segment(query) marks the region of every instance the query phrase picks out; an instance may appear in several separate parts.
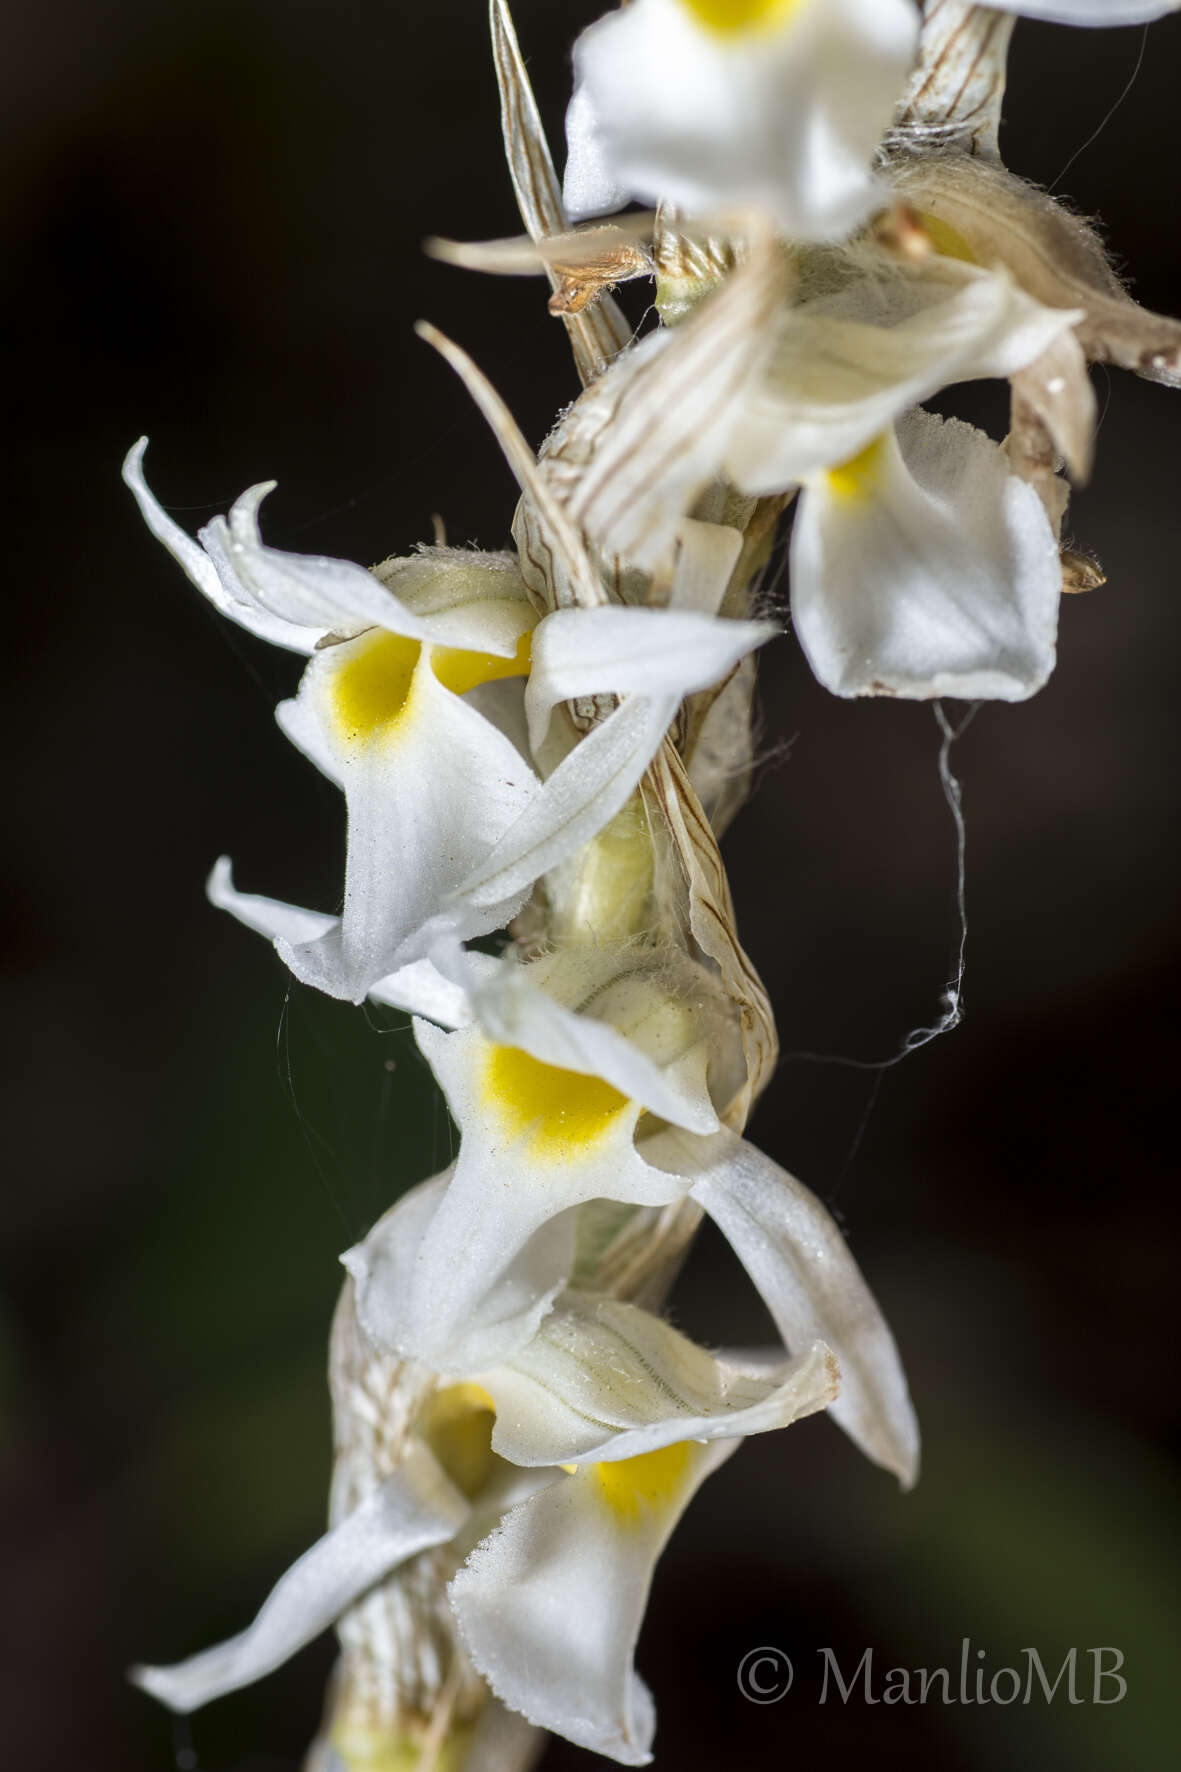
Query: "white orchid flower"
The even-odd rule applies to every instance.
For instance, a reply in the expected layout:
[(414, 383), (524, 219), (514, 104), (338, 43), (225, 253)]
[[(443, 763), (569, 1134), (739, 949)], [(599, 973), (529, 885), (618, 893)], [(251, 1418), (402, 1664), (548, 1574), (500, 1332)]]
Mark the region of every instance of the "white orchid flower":
[(618, 208), (628, 197), (669, 202), (697, 214), (751, 206), (764, 210), (791, 238), (840, 239), (883, 203), (883, 191), (869, 168), (914, 60), (919, 16), (911, 0), (635, 0), (585, 30), (574, 46), (575, 90), (567, 118), (569, 155), (564, 182), (565, 208), (576, 219)]
[[(366, 995), (417, 1011), (417, 1003), (390, 996), (390, 977), (429, 955), (430, 948), (501, 927), (517, 912), (535, 881), (593, 839), (626, 804), (658, 749), (683, 697), (726, 677), (746, 654), (779, 631), (774, 623), (721, 619), (693, 610), (658, 610), (605, 606), (592, 610), (559, 610), (546, 617), (534, 632), (532, 669), (525, 699), (528, 728), (535, 750), (543, 745), (554, 709), (561, 700), (621, 693), (621, 705), (569, 750), (540, 784), (524, 810), (474, 865), (437, 882), (433, 898), (422, 888), (420, 920), (398, 944), (373, 942), (347, 993), (320, 957), (338, 952), (349, 911), (347, 891), (344, 918), (329, 919), (273, 901), (258, 901), (254, 916), (267, 915), (278, 952), (297, 975), (335, 995)], [(418, 861), (413, 854), (401, 858), (411, 872)]]
[[(557, 487), (570, 477), (569, 508), (601, 554), (649, 565), (684, 535), (687, 494), (722, 473), (745, 494), (764, 497), (803, 486), (792, 547), (792, 610), (802, 643), (819, 680), (836, 693), (1021, 698), (1039, 689), (1052, 668), (1061, 573), (1054, 530), (1036, 493), (1015, 474), (1004, 452), (971, 427), (908, 413), (916, 402), (959, 380), (1013, 376), (1070, 340), (1082, 310), (1050, 308), (1025, 294), (1007, 273), (935, 255), (918, 270), (840, 270), (837, 288), (790, 305), (764, 295), (757, 264), (747, 265), (681, 327), (653, 335), (607, 371), (589, 398), (610, 418), (587, 445), (570, 414), (570, 465), (561, 430), (541, 466)], [(1063, 407), (1059, 429), (1081, 474), (1088, 464), (1094, 407), (1084, 375), (1081, 394), (1066, 374), (1045, 379)], [(763, 331), (763, 345), (736, 353), (731, 309), (740, 293), (748, 326)], [(717, 378), (719, 363), (728, 373), (706, 404), (700, 398), (702, 364)], [(803, 273), (823, 287), (831, 256), (820, 253)], [(692, 439), (684, 450), (664, 446), (685, 433)], [(774, 268), (767, 263), (766, 288), (774, 293)]]
[[(193, 541), (161, 509), (142, 479), (142, 441), (128, 457), (124, 472), (149, 525), (212, 603), (240, 624), (269, 640), (311, 655), (298, 696), (277, 710), (283, 731), (345, 792), (349, 823), (344, 908), (340, 918), (283, 937), (282, 955), (297, 975), (331, 994), (359, 1002), (382, 977), (424, 956), (435, 941), (481, 935), (508, 923), (539, 876), (587, 841), (621, 809), (651, 762), (683, 697), (725, 677), (746, 653), (777, 631), (773, 624), (723, 620), (695, 611), (609, 607), (557, 611), (538, 623), (511, 559), (448, 550), (395, 563), (387, 583), (351, 562), (283, 553), (261, 543), (256, 510), (267, 488), (255, 488)], [(608, 693), (625, 699), (542, 778), (506, 731), (472, 704), (468, 692), (501, 679), (526, 676), (530, 734), (539, 745), (559, 700)]]
[(574, 1268), (577, 1207), (603, 1198), (634, 1206), (662, 1207), (684, 1197), (686, 1183), (646, 1162), (635, 1141), (644, 1114), (699, 1132), (712, 1132), (719, 1123), (705, 1083), (712, 1027), (697, 1006), (707, 1000), (707, 981), (674, 994), (635, 961), (578, 947), (521, 968), (506, 962), (468, 988), (475, 1021), (450, 1033), (417, 1018), (414, 1034), (443, 1089), (462, 1136), (460, 1155), (452, 1170), (406, 1195), (365, 1243), (343, 1259), (358, 1282), (358, 1314), (371, 1340), (441, 1371), (463, 1372), (512, 1354), (531, 1337)]
[[(782, 315), (769, 367), (756, 386), (726, 450), (726, 469), (744, 492), (763, 493), (797, 483), (803, 485), (791, 542), (791, 608), (800, 642), (819, 681), (836, 694), (1021, 699), (1040, 689), (1053, 669), (1061, 569), (1055, 532), (1037, 491), (1014, 473), (1006, 452), (972, 426), (906, 409), (944, 386), (967, 379), (1013, 376), (1063, 342), (1069, 343), (1082, 310), (1050, 309), (1023, 293), (1007, 274), (938, 258), (918, 275), (859, 279), (837, 294), (806, 302)], [(1084, 377), (1084, 403), (1076, 413), (1067, 376), (1048, 381), (1072, 407), (1059, 429), (1070, 438), (1079, 471), (1088, 465), (1094, 401)]]
[(738, 1436), (785, 1424), (825, 1407), (837, 1392), (837, 1363), (821, 1342), (776, 1371), (709, 1356), (660, 1320), (631, 1305), (569, 1293), (520, 1357), (481, 1380), (496, 1408), (492, 1447), (523, 1463), (558, 1459), (572, 1470), (505, 1514), (496, 1530), (477, 1545), (448, 1590), (467, 1652), (500, 1700), (532, 1721), (625, 1764), (647, 1764), (656, 1720), (652, 1698), (632, 1664), (655, 1564), (677, 1521), (705, 1477), (737, 1449)]
[(660, 1318), (618, 1299), (567, 1293), (538, 1336), (515, 1359), (433, 1392), (420, 1412), (397, 1469), (284, 1575), (247, 1631), (176, 1666), (135, 1669), (135, 1681), (176, 1711), (190, 1711), (269, 1672), (422, 1550), (447, 1544), (460, 1568), (448, 1596), (472, 1662), (504, 1705), (576, 1742), (631, 1765), (646, 1762), (654, 1726), (652, 1699), (631, 1665), (656, 1559), (694, 1491), (748, 1434), (775, 1430), (831, 1404), (840, 1379), (833, 1354), (819, 1341), (788, 1362), (715, 1356), (696, 1346)]
[[(798, 1352), (819, 1338), (832, 1347), (843, 1369), (843, 1394), (837, 1418), (867, 1455), (911, 1483), (917, 1468), (917, 1430), (899, 1357), (888, 1328), (830, 1215), (809, 1191), (744, 1140), (720, 1127), (707, 1087), (707, 1057), (718, 1032), (702, 1019), (706, 992), (675, 994), (660, 977), (606, 966), (602, 956), (559, 954), (531, 967), (486, 969), (468, 1001), (479, 1019), (448, 1033), (419, 1019), (415, 1034), (443, 1089), (462, 1138), (452, 1167), (406, 1195), (344, 1259), (356, 1285), (358, 1317), (373, 1344), (454, 1375), (513, 1358), (537, 1335), (574, 1268), (580, 1208), (598, 1200), (654, 1209), (691, 1197), (717, 1220), (759, 1288), (789, 1349)], [(599, 969), (584, 1014), (554, 999), (552, 991), (574, 959), (583, 990)]]
[[(344, 912), (338, 924), (300, 952), (296, 969), (336, 995), (360, 999), (371, 981), (385, 972), (452, 883), (486, 856), (537, 793), (539, 780), (510, 738), (465, 698), (474, 686), (528, 673), (528, 645), (536, 617), (511, 558), (449, 551), (396, 563), (387, 583), (352, 562), (283, 553), (262, 544), (256, 514), (266, 487), (253, 488), (222, 518), (204, 527), (199, 547), (162, 511), (142, 480), (142, 443), (129, 455), (124, 473), (150, 526), (213, 604), (241, 625), (273, 642), (310, 655), (297, 698), (279, 706), (278, 722), (297, 746), (345, 792), (349, 828)], [(477, 914), (462, 932), (472, 934), (496, 926)]]

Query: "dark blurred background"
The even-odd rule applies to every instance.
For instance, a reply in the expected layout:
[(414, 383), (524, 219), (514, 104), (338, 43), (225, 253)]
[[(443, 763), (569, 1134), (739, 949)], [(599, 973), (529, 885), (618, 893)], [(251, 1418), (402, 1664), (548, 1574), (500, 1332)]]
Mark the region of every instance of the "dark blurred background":
[[(403, 1024), (293, 988), (266, 945), (206, 907), (201, 883), (216, 854), (232, 853), (241, 885), (327, 909), (338, 896), (344, 825), (334, 791), (280, 738), (270, 715), (299, 666), (217, 619), (144, 530), (117, 474), (124, 449), (146, 430), (150, 483), (190, 531), (257, 479), (277, 478), (266, 530), (279, 545), (371, 561), (425, 539), (439, 510), (453, 539), (505, 544), (515, 492), (495, 447), (452, 376), (410, 330), (425, 314), (475, 352), (537, 443), (576, 383), (536, 281), (481, 281), (422, 258), (422, 236), (514, 233), (481, 0), (431, 4), (61, 0), (9, 16), (3, 90), (10, 420), (7, 875), (10, 1178), (4, 1203), (0, 1370), (4, 1471), (0, 1762), (30, 1772), (292, 1772), (317, 1720), (331, 1644), (181, 1726), (123, 1682), (129, 1661), (175, 1658), (245, 1625), (278, 1572), (321, 1530), (330, 1458), (323, 1356), (343, 1248), (448, 1149), (447, 1125)], [(1095, 483), (1074, 502), (1073, 531), (1107, 566), (1109, 586), (1064, 606), (1058, 672), (1031, 704), (985, 707), (955, 751), (968, 822), (968, 964), (964, 1026), (884, 1073), (789, 1057), (754, 1121), (754, 1136), (833, 1204), (898, 1333), (926, 1434), (924, 1480), (905, 1498), (823, 1419), (748, 1444), (703, 1493), (662, 1563), (639, 1657), (659, 1701), (658, 1765), (690, 1771), (810, 1761), (952, 1768), (1157, 1768), (1172, 1763), (1178, 1656), (1173, 1431), (1176, 890), (1177, 395), (1100, 372), (1104, 415)], [(727, 844), (743, 931), (774, 995), (786, 1051), (882, 1059), (936, 1015), (955, 942), (954, 843), (929, 707), (836, 702), (817, 689), (790, 637), (767, 653), (762, 693), (768, 766)], [(1153, 27), (1133, 89), (1061, 186), (1103, 222), (1144, 303), (1181, 307), (1175, 202), (1177, 18)], [(1070, 1646), (1121, 1648), (1129, 1694), (1118, 1706), (900, 1707), (818, 1704), (821, 1647), (843, 1665), (957, 1665), (963, 1638), (995, 1669), (1034, 1645), (1053, 1669)], [(1018, 27), (1004, 145), (1013, 168), (1049, 184), (1098, 127), (1134, 70), (1143, 34)], [(759, 1339), (766, 1327), (727, 1250), (705, 1235), (675, 1294), (681, 1325), (713, 1341)], [(598, 8), (521, 2), (517, 21), (557, 140), (571, 38)], [(755, 1708), (735, 1688), (739, 1657), (766, 1642), (796, 1658), (796, 1689), (779, 1705)], [(588, 1756), (555, 1744), (548, 1772), (590, 1766)]]

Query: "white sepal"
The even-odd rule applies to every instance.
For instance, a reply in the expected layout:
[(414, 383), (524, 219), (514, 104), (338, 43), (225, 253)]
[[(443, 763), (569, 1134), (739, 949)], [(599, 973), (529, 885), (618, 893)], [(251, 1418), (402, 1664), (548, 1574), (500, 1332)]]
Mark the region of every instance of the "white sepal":
[(468, 1505), (424, 1445), (410, 1441), (398, 1469), (337, 1526), (320, 1539), (284, 1574), (247, 1631), (171, 1667), (138, 1667), (130, 1674), (133, 1681), (175, 1711), (185, 1713), (268, 1674), (321, 1633), (369, 1589), (409, 1557), (451, 1539), (467, 1517)]
[(508, 1513), (497, 1529), (476, 1548), (447, 1590), (469, 1655), (499, 1698), (533, 1722), (587, 1748), (628, 1765), (648, 1764), (656, 1719), (651, 1695), (633, 1669), (633, 1656), (656, 1562), (680, 1515), (706, 1476), (729, 1457), (740, 1442), (730, 1439), (680, 1446), (649, 1455), (631, 1468), (617, 1463), (585, 1465)]
[(800, 502), (791, 543), (791, 607), (800, 642), (820, 683), (841, 696), (888, 694), (915, 698), (1026, 699), (1045, 683), (1053, 667), (1061, 577), (1057, 543), (1043, 505), (1034, 490), (1011, 472), (1005, 452), (972, 426), (919, 411), (911, 414), (855, 461), (813, 482)]
[(678, 0), (638, 0), (587, 29), (574, 45), (575, 91), (571, 112), (564, 202), (576, 220), (602, 198), (613, 208), (617, 188), (648, 202), (667, 201), (696, 214), (736, 207), (755, 207), (767, 212), (787, 235), (802, 240), (836, 239), (850, 232), (883, 198), (869, 167), (901, 93), (918, 41), (918, 16), (910, 0), (802, 0), (787, 6), (769, 4), (750, 24), (711, 28), (707, 11)]
[(833, 1354), (819, 1341), (795, 1360), (757, 1367), (732, 1356), (717, 1358), (694, 1344), (658, 1316), (622, 1301), (567, 1291), (527, 1345), (508, 1362), (477, 1378), (497, 1406), (492, 1449), (516, 1465), (531, 1466), (625, 1460), (687, 1440), (733, 1438), (778, 1428), (831, 1405), (839, 1389), (839, 1371)]
[[(479, 865), (447, 895), (423, 940), (442, 940), (458, 932), (473, 908), (490, 919), (497, 907), (521, 902), (536, 880), (591, 840), (624, 806), (657, 752), (680, 702), (670, 697), (655, 699), (639, 695), (630, 697), (576, 744), (546, 779), (526, 809)], [(502, 914), (498, 921), (487, 920), (486, 927), (494, 928), (508, 919)]]
[(525, 697), (531, 742), (536, 753), (543, 742), (553, 708), (560, 702), (607, 692), (679, 700), (724, 679), (742, 658), (780, 631), (774, 622), (726, 620), (690, 609), (660, 609), (614, 605), (591, 610), (559, 610), (548, 616), (535, 631), (532, 668)]
[(1154, 21), (1181, 7), (1181, 0), (989, 0), (989, 5), (997, 10), (1062, 24), (1099, 27), (1141, 24)]
[[(338, 925), (339, 918), (289, 905), (264, 896), (244, 893), (234, 888), (229, 857), (220, 857), (207, 881), (207, 896), (216, 907), (227, 911), (245, 926), (277, 943), (286, 943), (290, 947), (312, 942)], [(429, 958), (410, 963), (378, 981), (368, 990), (369, 1001), (425, 1018), (449, 1029), (470, 1024), (472, 1013), (467, 988), (442, 972)], [(464, 956), (469, 982), (476, 985), (498, 973), (500, 963), (493, 957), (476, 952)]]
[(241, 924), (272, 941), (281, 938), (291, 943), (310, 942), (324, 934), (338, 922), (333, 916), (304, 909), (261, 895), (243, 893), (234, 886), (230, 857), (222, 856), (215, 863), (206, 882), (206, 896), (216, 908), (227, 911)]
[(326, 633), (356, 633), (371, 625), (422, 639), (422, 626), (367, 570), (353, 562), (328, 557), (299, 555), (268, 547), (261, 541), (257, 514), (264, 497), (274, 488), (272, 483), (251, 488), (236, 501), (227, 518), (216, 517), (198, 533), (207, 549), (214, 540), (225, 556), (245, 597), (255, 607), (295, 627)]
[[(436, 917), (423, 934), (423, 952), (434, 942), (478, 931), (461, 927), (476, 911), (484, 913), (483, 929), (498, 927), (490, 912), (500, 906), (502, 922), (511, 916), (535, 881), (597, 835), (626, 802), (656, 755), (683, 696), (729, 672), (744, 654), (777, 631), (773, 623), (709, 620), (692, 612), (602, 609), (554, 612), (535, 629), (533, 643), (541, 661), (538, 691), (530, 679), (530, 716), (535, 732), (547, 721), (553, 695), (569, 693), (560, 682), (576, 681), (578, 636), (600, 616), (638, 616), (633, 633), (643, 636), (649, 683), (656, 678), (659, 694), (633, 693), (579, 741), (548, 776), (523, 813), (466, 879), (443, 897)], [(610, 619), (589, 630), (604, 637), (604, 655), (595, 665), (594, 682), (606, 692), (631, 677), (629, 660), (619, 649), (610, 671), (606, 663), (619, 633), (633, 632)], [(648, 653), (668, 620), (670, 636), (682, 635), (683, 645), (664, 666)]]
[(1082, 310), (1048, 308), (1023, 292), (1004, 269), (987, 270), (942, 258), (916, 275), (899, 272), (877, 281), (866, 278), (833, 297), (817, 298), (783, 312), (766, 372), (753, 387), (726, 450), (725, 467), (737, 486), (752, 496), (779, 492), (853, 456), (912, 407), (947, 386), (964, 380), (1008, 377), (1033, 361), (1082, 318)]
[(906, 1488), (917, 1479), (918, 1428), (897, 1349), (889, 1329), (834, 1220), (814, 1194), (750, 1143), (725, 1130), (707, 1140), (695, 1141), (675, 1132), (661, 1135), (669, 1160), (694, 1178), (690, 1194), (718, 1224), (762, 1296), (788, 1349), (802, 1350), (820, 1339), (833, 1349), (840, 1367), (841, 1392), (830, 1412), (867, 1456), (895, 1473)]
[[(352, 636), (372, 627), (420, 641), (510, 657), (531, 616), (524, 613), (524, 590), (517, 570), (502, 558), (442, 549), (386, 564), (386, 581), (353, 562), (327, 557), (295, 554), (265, 546), (259, 533), (258, 509), (275, 482), (260, 483), (239, 496), (227, 518), (215, 517), (194, 541), (164, 512), (147, 487), (141, 464), (148, 440), (140, 439), (124, 461), (123, 477), (136, 498), (145, 521), (202, 592), (221, 612), (263, 639), (307, 655), (329, 634)], [(442, 580), (446, 594), (430, 593)]]
[(533, 623), (518, 574), (498, 558), (456, 550), (438, 550), (386, 563), (384, 578), (348, 560), (280, 551), (262, 543), (257, 517), (259, 505), (271, 486), (251, 488), (232, 507), (228, 520), (216, 518), (199, 533), (207, 548), (215, 537), (252, 604), (281, 619), (329, 633), (351, 636), (371, 627), (421, 642), (511, 657), (522, 632)]
[[(149, 440), (141, 437), (128, 454), (123, 465), (123, 479), (133, 493), (148, 528), (172, 555), (194, 584), (220, 612), (260, 638), (305, 655), (311, 653), (325, 630), (321, 625), (304, 626), (296, 625), (256, 604), (244, 587), (239, 584), (219, 533), (210, 549), (197, 544), (163, 509), (147, 487), (141, 463)], [(269, 484), (253, 489), (260, 498), (271, 488)]]
[[(486, 1238), (471, 1272), (458, 1273), (462, 1296), (452, 1304), (446, 1222), (441, 1237), (434, 1227), (454, 1176), (454, 1166), (412, 1190), (376, 1224), (367, 1237), (340, 1258), (354, 1280), (358, 1318), (373, 1345), (411, 1357), (421, 1354), (440, 1371), (462, 1376), (501, 1362), (529, 1341), (563, 1286), (574, 1259), (574, 1214), (561, 1212), (513, 1252), (491, 1251), (501, 1265), (482, 1274), (478, 1260), (489, 1252)], [(483, 1217), (493, 1218), (485, 1202)]]

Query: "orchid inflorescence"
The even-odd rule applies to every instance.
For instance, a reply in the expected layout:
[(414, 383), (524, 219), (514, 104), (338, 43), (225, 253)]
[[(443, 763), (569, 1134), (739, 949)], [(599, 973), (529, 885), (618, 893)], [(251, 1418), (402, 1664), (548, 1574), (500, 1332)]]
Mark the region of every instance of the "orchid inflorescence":
[[(486, 272), (547, 274), (584, 389), (534, 456), (500, 397), (460, 347), (424, 326), (490, 423), (521, 486), (511, 553), (433, 546), (372, 568), (274, 549), (259, 533), (260, 485), (191, 539), (151, 496), (138, 443), (124, 469), (148, 526), (222, 614), (308, 660), (297, 695), (277, 709), (281, 729), (345, 794), (349, 833), (342, 911), (330, 916), (239, 891), (223, 858), (208, 883), (212, 901), (269, 938), (294, 975), (334, 997), (406, 1010), (461, 1136), (455, 1162), (404, 1194), (350, 1252), (329, 1363), (337, 1453), (328, 1532), (286, 1573), (245, 1632), (174, 1667), (137, 1669), (139, 1684), (182, 1713), (262, 1676), (333, 1624), (342, 1646), (324, 1727), (307, 1763), (318, 1772), (518, 1771), (550, 1730), (628, 1765), (649, 1760), (655, 1708), (631, 1664), (655, 1561), (693, 1492), (744, 1438), (827, 1408), (862, 1451), (909, 1486), (917, 1475), (918, 1431), (894, 1340), (835, 1223), (819, 1200), (742, 1135), (778, 1055), (770, 1004), (738, 937), (717, 840), (750, 787), (755, 652), (779, 630), (759, 589), (783, 511), (798, 497), (790, 543), (791, 622), (818, 680), (839, 695), (1024, 699), (1052, 672), (1060, 594), (1102, 584), (1097, 563), (1062, 539), (1069, 484), (1086, 480), (1096, 428), (1090, 362), (1181, 383), (1181, 326), (1131, 302), (1085, 223), (1003, 167), (996, 140), (1013, 13), (1080, 25), (1146, 21), (1176, 7), (1159, 0), (914, 0), (632, 0), (576, 42), (564, 188), (558, 184), (505, 0), (490, 3), (508, 165), (528, 237), (433, 250)], [(722, 1229), (768, 1308), (784, 1347), (768, 1356), (707, 1353), (662, 1316), (663, 1301), (703, 1213)], [(987, 376), (1011, 383), (1011, 429), (1004, 443), (918, 404), (951, 384)], [(611, 286), (651, 278), (659, 325), (636, 339)]]

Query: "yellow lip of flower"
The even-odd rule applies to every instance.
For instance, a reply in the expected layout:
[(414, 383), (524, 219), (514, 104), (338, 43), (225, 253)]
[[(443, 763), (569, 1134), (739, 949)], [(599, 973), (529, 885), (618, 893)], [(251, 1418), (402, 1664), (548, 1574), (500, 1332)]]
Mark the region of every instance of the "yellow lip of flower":
[[(399, 634), (376, 630), (341, 648), (342, 657), (333, 666), (329, 695), (331, 714), (338, 736), (348, 744), (395, 738), (411, 710), (415, 677), (424, 649), (423, 643)], [(444, 687), (459, 695), (482, 683), (529, 674), (531, 633), (523, 633), (512, 658), (471, 650), (426, 645), (426, 660)]]
[(790, 15), (806, 4), (808, 0), (681, 0), (697, 21), (717, 36), (729, 37), (771, 31), (781, 26)]
[(602, 1496), (611, 1511), (622, 1524), (638, 1525), (645, 1517), (662, 1510), (675, 1502), (690, 1469), (693, 1443), (681, 1441), (629, 1459), (596, 1464), (595, 1473)]
[(494, 1113), (510, 1139), (528, 1139), (533, 1153), (539, 1159), (553, 1162), (581, 1155), (609, 1133), (621, 1115), (639, 1107), (618, 1090), (598, 1077), (544, 1064), (521, 1049), (504, 1045), (491, 1045), (482, 1063), (481, 1092), (484, 1105)]
[(883, 434), (874, 438), (859, 452), (844, 462), (828, 470), (825, 477), (829, 491), (842, 502), (862, 501), (872, 496), (879, 483), (884, 465), (887, 437)]

